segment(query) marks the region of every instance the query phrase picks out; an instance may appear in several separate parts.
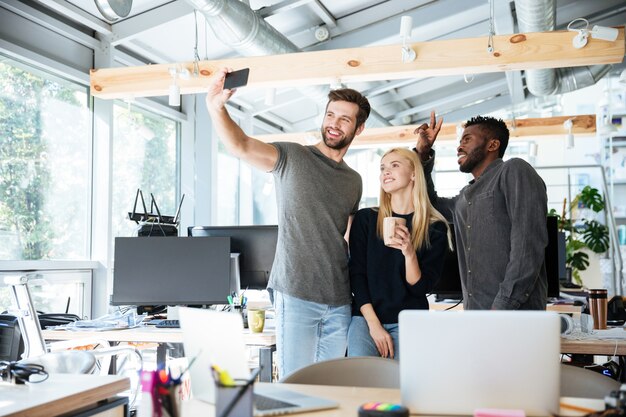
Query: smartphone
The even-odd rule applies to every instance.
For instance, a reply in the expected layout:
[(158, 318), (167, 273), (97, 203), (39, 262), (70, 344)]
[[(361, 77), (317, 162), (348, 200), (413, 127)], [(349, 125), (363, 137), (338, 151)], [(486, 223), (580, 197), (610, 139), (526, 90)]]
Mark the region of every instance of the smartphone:
[(224, 85), (224, 89), (233, 89), (244, 86), (247, 84), (249, 73), (249, 68), (245, 68), (240, 70), (234, 71), (226, 74)]

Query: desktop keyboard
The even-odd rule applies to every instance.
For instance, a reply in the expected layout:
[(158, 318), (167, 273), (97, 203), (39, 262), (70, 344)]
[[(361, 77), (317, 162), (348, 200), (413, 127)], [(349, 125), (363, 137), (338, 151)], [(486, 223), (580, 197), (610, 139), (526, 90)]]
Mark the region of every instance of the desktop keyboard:
[(175, 319), (164, 319), (156, 322), (155, 325), (156, 328), (180, 328), (180, 324), (179, 320)]
[(296, 405), (273, 398), (264, 396), (256, 393), (253, 396), (253, 400), (254, 408), (258, 410), (265, 410), (280, 409), (287, 408), (296, 407)]

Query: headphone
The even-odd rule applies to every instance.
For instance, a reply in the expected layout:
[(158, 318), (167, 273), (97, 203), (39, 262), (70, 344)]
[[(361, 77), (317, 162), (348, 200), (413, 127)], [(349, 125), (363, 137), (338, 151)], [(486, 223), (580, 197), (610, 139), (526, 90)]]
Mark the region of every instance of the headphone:
[[(34, 364), (23, 364), (13, 361), (0, 361), (0, 377), (2, 381), (18, 384), (23, 384), (26, 382), (37, 383), (45, 381), (49, 375), (42, 365)], [(30, 380), (31, 375), (41, 375), (43, 378), (31, 381)]]
[(574, 328), (574, 323), (573, 319), (570, 315), (564, 314), (559, 314), (560, 318), (561, 335), (567, 335), (571, 334)]

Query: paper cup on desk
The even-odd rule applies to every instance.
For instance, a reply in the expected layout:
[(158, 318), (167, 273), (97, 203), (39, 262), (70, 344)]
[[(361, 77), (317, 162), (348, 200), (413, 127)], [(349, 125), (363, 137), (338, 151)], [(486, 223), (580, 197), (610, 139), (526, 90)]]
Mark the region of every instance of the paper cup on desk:
[(406, 221), (404, 218), (394, 217), (386, 217), (383, 221), (383, 236), (384, 244), (388, 246), (392, 244), (392, 240), (396, 234), (396, 229), (397, 225), (406, 226)]
[(265, 325), (265, 310), (255, 309), (248, 310), (247, 319), (249, 329), (254, 333), (262, 333)]

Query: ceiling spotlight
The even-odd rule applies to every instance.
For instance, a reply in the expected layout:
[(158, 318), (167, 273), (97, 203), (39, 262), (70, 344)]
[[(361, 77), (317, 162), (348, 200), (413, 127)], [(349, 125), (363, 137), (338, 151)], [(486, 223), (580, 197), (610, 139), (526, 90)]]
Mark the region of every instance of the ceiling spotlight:
[(180, 88), (178, 84), (178, 78), (185, 79), (189, 79), (189, 72), (186, 68), (182, 68), (178, 67), (169, 67), (169, 73), (172, 78), (172, 83), (169, 88), (168, 103), (171, 106), (180, 106), (180, 94), (181, 96)]
[[(590, 36), (595, 39), (610, 41), (615, 41), (617, 38), (619, 33), (618, 29), (603, 26), (595, 25), (589, 31), (589, 22), (583, 18), (578, 18), (573, 20), (568, 24), (567, 29), (570, 31), (577, 32), (572, 41), (574, 48), (579, 49), (584, 47), (588, 42), (589, 35)], [(577, 22), (584, 22), (584, 27), (578, 28), (572, 28), (573, 24)]]
[(572, 134), (573, 124), (573, 123), (572, 119), (568, 119), (564, 122), (563, 127), (567, 130), (566, 143), (566, 148), (568, 149), (572, 149), (575, 145), (573, 132)]
[(266, 90), (265, 95), (264, 104), (268, 106), (273, 106), (275, 103), (276, 89), (274, 88), (270, 88)]
[(416, 52), (412, 48), (407, 45), (407, 41), (411, 39), (412, 23), (412, 16), (402, 16), (401, 19), (400, 33), (402, 40), (402, 45), (401, 58), (403, 63), (413, 62), (416, 58)]
[(463, 125), (459, 123), (455, 127), (455, 131), (457, 140), (461, 140), (464, 130)]
[(330, 90), (334, 90), (343, 88), (343, 86), (340, 78), (335, 78), (330, 84)]

